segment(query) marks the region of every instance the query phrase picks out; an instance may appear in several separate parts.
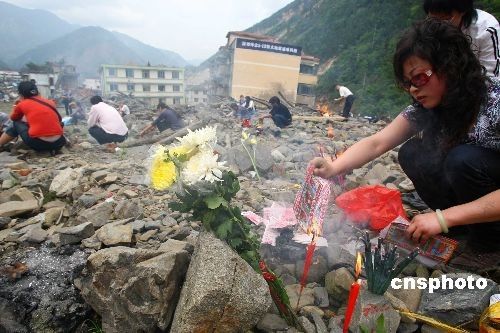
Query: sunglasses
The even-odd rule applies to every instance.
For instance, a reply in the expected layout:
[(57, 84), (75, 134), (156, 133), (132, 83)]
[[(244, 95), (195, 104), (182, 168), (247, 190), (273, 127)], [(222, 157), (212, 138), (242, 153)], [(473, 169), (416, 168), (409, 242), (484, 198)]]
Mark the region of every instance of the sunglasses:
[(422, 73), (417, 74), (410, 78), (410, 80), (406, 80), (401, 83), (401, 85), (405, 90), (409, 90), (412, 86), (416, 88), (419, 88), (425, 85), (429, 82), (430, 78), (433, 74), (432, 70), (429, 69)]

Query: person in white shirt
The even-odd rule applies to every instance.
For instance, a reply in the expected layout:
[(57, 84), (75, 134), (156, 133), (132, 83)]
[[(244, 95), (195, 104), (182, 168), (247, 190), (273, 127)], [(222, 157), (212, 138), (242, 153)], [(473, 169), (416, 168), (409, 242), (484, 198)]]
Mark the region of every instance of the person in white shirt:
[(97, 140), (99, 144), (122, 142), (128, 137), (128, 129), (119, 112), (113, 107), (103, 102), (102, 98), (99, 96), (93, 96), (90, 100), (92, 106), (88, 115), (88, 128), (89, 134)]
[(128, 106), (123, 103), (122, 102), (119, 109), (120, 111), (120, 115), (121, 113), (122, 117), (128, 116), (130, 114), (130, 110)]
[(345, 98), (345, 102), (342, 114), (343, 117), (348, 118), (350, 115), (350, 111), (355, 98), (354, 94), (346, 87), (339, 84), (338, 83), (335, 87), (336, 89), (339, 93), (340, 97), (335, 99), (335, 101), (339, 101)]
[(486, 70), (486, 74), (491, 77), (500, 77), (500, 46), (499, 42), (500, 34), (500, 26), (498, 20), (492, 15), (484, 11), (474, 8), (473, 0), (424, 0), (423, 8), (427, 15), (431, 17), (447, 21), (451, 24), (461, 29), (464, 34), (471, 37), (473, 50), (481, 64)]

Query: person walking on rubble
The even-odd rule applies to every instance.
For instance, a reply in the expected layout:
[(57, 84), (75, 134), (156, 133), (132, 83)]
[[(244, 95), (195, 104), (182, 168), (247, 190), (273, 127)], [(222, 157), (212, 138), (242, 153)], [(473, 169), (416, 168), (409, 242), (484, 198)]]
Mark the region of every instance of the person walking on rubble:
[(10, 117), (13, 122), (11, 126), (5, 130), (0, 137), (0, 148), (19, 136), (27, 146), (36, 151), (48, 151), (55, 155), (66, 143), (61, 122), (61, 117), (56, 108), (55, 102), (44, 98), (40, 96), (36, 85), (30, 81), (22, 81), (18, 86), (19, 99), (16, 102)]
[(340, 101), (344, 99), (345, 99), (345, 102), (342, 114), (343, 117), (347, 118), (350, 116), (350, 112), (355, 98), (354, 94), (346, 87), (339, 84), (338, 83), (335, 87), (338, 92), (339, 92), (340, 96), (340, 97), (333, 100), (338, 101)]
[(399, 164), (412, 181), (418, 194), (433, 211), (415, 216), (407, 230), (407, 235), (416, 242), (424, 242), (434, 235), (450, 232), (452, 238), (467, 237), (467, 253), (478, 254), (500, 250), (500, 176), (500, 79), (486, 76), (484, 69), (472, 51), (470, 39), (457, 28), (447, 22), (434, 19), (429, 19), (414, 24), (399, 40), (393, 59), (394, 72), (399, 85), (410, 95), (414, 103), (408, 107), (387, 126), (379, 132), (356, 143), (333, 162), (320, 158), (312, 160), (315, 175), (326, 178), (345, 173), (359, 167), (401, 144), (398, 154)]
[(93, 96), (90, 100), (92, 106), (88, 115), (88, 130), (90, 135), (97, 140), (98, 144), (109, 144), (109, 148), (113, 146), (118, 142), (123, 142), (128, 136), (128, 129), (119, 112), (115, 108), (108, 104), (104, 103), (100, 96)]
[(155, 128), (162, 132), (167, 129), (177, 130), (183, 128), (185, 125), (182, 119), (179, 114), (162, 102), (160, 102), (157, 107), (158, 117), (154, 121), (140, 132), (141, 137), (150, 132)]

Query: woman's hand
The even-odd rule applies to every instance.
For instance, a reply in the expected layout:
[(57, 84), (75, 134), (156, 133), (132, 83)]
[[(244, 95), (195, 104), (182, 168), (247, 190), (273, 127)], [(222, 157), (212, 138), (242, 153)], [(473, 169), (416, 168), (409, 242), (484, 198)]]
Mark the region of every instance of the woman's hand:
[(413, 218), (406, 232), (408, 237), (414, 241), (418, 243), (425, 243), (429, 238), (442, 232), (441, 226), (438, 220), (436, 213), (432, 212), (418, 215)]
[(314, 166), (314, 172), (313, 170), (314, 175), (324, 178), (329, 178), (335, 175), (335, 171), (332, 164), (326, 160), (327, 159), (320, 157), (318, 157), (313, 159), (310, 163)]

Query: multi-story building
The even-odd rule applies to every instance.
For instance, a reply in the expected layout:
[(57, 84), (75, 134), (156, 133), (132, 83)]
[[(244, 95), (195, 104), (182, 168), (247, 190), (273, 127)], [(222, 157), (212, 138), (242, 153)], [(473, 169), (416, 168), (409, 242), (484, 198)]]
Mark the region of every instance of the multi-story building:
[(186, 100), (186, 104), (193, 105), (195, 105), (208, 102), (207, 88), (203, 85), (187, 85), (185, 90)]
[(290, 102), (299, 103), (314, 106), (314, 87), (317, 82), (317, 68), (319, 64), (319, 58), (304, 55), (301, 47), (281, 43), (274, 37), (245, 32), (228, 32), (227, 37), (227, 44), (221, 47), (210, 68), (211, 74), (209, 88), (209, 96), (230, 96), (238, 100), (240, 95), (253, 96), (265, 99), (280, 93)]
[(177, 68), (154, 66), (109, 65), (101, 65), (101, 89), (103, 96), (107, 97), (117, 93), (121, 93), (134, 96), (136, 98), (142, 100), (152, 106), (156, 106), (160, 101), (170, 105), (175, 104), (185, 104), (184, 68)]

